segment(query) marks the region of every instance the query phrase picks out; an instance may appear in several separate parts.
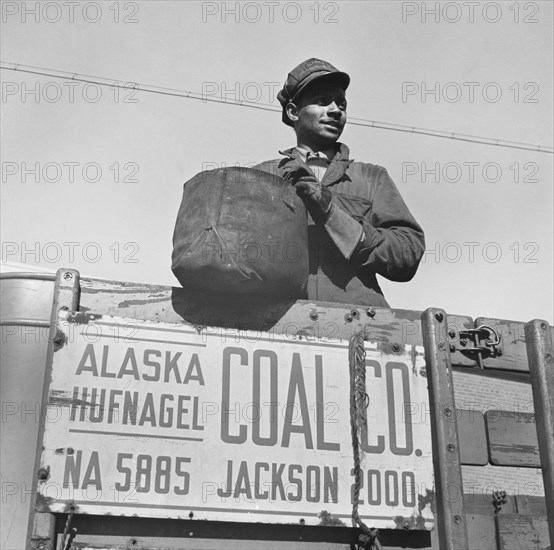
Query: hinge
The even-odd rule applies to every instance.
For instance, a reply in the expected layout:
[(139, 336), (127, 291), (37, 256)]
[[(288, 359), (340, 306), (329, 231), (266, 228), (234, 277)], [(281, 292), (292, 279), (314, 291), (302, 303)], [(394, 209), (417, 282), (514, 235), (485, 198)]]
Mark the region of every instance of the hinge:
[(483, 358), (492, 357), (498, 357), (502, 355), (502, 350), (500, 349), (501, 337), (497, 331), (492, 327), (488, 325), (480, 325), (478, 328), (465, 329), (459, 330), (459, 345), (458, 350), (469, 354), (476, 357), (476, 360), (480, 369), (483, 370)]

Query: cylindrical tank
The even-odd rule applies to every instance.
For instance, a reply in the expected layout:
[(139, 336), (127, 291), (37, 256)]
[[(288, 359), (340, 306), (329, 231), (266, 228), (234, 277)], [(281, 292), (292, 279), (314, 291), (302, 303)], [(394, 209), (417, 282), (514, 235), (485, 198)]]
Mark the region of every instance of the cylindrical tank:
[(42, 397), (51, 313), (55, 282), (55, 275), (44, 275), (29, 273), (9, 273), (0, 275), (0, 327), (1, 331), (0, 364), (1, 433), (2, 447), (0, 467), (2, 473), (1, 486), (1, 499), (0, 548), (11, 549), (25, 549), (31, 494), (36, 486), (33, 473), (40, 418), (43, 413)]

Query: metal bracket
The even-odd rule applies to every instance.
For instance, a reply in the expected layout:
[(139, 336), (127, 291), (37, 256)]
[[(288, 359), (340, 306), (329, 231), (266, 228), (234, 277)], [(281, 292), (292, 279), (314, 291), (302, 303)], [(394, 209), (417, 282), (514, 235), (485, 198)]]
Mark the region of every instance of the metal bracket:
[[(480, 369), (483, 370), (483, 358), (492, 357), (498, 357), (502, 355), (502, 351), (499, 347), (501, 343), (501, 336), (494, 328), (488, 325), (480, 325), (479, 327), (470, 329), (464, 329), (459, 331), (459, 346), (457, 350), (476, 356), (476, 360)], [(468, 341), (470, 344), (468, 347)]]

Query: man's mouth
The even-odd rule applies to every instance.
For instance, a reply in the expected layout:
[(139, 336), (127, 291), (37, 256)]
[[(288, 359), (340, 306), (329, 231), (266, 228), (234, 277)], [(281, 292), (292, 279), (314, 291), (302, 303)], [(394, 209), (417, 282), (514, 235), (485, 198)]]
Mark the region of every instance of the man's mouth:
[(321, 122), (323, 124), (334, 127), (334, 128), (339, 129), (343, 126), (338, 122), (333, 120), (326, 120)]

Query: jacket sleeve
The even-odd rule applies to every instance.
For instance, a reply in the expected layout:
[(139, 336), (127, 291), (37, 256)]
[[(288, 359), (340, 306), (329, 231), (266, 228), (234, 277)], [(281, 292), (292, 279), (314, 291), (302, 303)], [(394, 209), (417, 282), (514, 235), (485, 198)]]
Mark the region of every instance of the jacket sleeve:
[(376, 184), (372, 199), (373, 203), (371, 210), (361, 223), (365, 234), (365, 238), (351, 257), (350, 261), (358, 265), (360, 270), (368, 269), (390, 280), (400, 282), (409, 281), (415, 275), (420, 261), (425, 251), (425, 243), (423, 230), (413, 217), (385, 168), (381, 168)]

